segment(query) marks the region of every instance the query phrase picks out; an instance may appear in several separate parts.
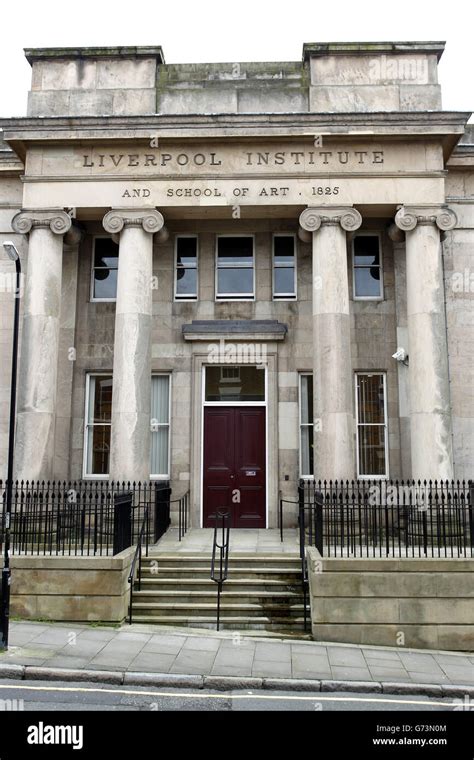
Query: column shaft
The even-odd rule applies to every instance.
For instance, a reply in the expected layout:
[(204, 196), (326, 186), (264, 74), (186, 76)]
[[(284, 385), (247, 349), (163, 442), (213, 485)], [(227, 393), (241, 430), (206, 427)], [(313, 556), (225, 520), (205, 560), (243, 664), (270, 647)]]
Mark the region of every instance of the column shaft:
[(45, 212), (21, 212), (13, 220), (13, 228), (19, 232), (30, 232), (23, 318), (19, 383), (15, 459), (15, 475), (18, 479), (29, 480), (50, 479), (54, 477), (54, 443), (59, 343), (63, 241), (62, 234), (70, 228), (71, 220), (64, 212), (60, 211), (53, 216)]
[(150, 414), (151, 380), (152, 258), (153, 239), (151, 235), (139, 227), (126, 227), (120, 237), (118, 278), (114, 347), (112, 414), (111, 453), (110, 477), (115, 480), (148, 480), (150, 473)]
[(108, 212), (104, 219), (104, 227), (108, 232), (120, 233), (114, 348), (111, 440), (110, 479), (121, 481), (147, 481), (150, 475), (151, 416), (151, 347), (152, 299), (153, 233), (161, 231), (164, 219), (154, 208), (146, 211), (134, 210), (115, 210)]
[(356, 209), (321, 207), (304, 211), (300, 218), (301, 227), (312, 232), (313, 260), (313, 325), (314, 451), (314, 473), (316, 479), (352, 479), (355, 473), (353, 400), (354, 394), (351, 355), (350, 322), (347, 261), (346, 231), (359, 228), (362, 220)]
[(412, 231), (407, 233), (406, 245), (407, 265), (407, 312), (409, 343), (409, 370), (412, 467), (413, 478), (449, 479), (453, 478), (453, 463), (450, 400), (443, 275), (439, 230), (432, 224), (419, 225)]
[(314, 442), (314, 469), (316, 478), (352, 478), (354, 474), (354, 461), (353, 440), (354, 428), (353, 417), (350, 333), (346, 241), (346, 233), (337, 225), (325, 225), (317, 232), (313, 232), (313, 290), (314, 396), (315, 429)]
[(440, 231), (453, 229), (457, 221), (456, 215), (448, 207), (402, 207), (395, 216), (395, 224), (406, 233), (407, 291), (407, 317), (409, 344), (409, 381), (412, 477), (416, 479), (452, 479), (454, 475), (446, 323), (444, 299), (444, 283)]

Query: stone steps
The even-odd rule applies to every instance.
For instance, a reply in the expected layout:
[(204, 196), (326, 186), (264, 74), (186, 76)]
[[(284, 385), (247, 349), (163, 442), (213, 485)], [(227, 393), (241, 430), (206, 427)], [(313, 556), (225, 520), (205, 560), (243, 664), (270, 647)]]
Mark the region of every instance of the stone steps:
[[(263, 631), (272, 631), (276, 633), (290, 633), (292, 637), (301, 637), (304, 632), (304, 620), (303, 616), (291, 619), (265, 616), (250, 618), (243, 616), (232, 616), (221, 620), (220, 628), (228, 630)], [(216, 615), (204, 615), (192, 617), (184, 615), (178, 616), (165, 616), (141, 615), (133, 616), (133, 622), (143, 624), (156, 624), (174, 627), (185, 627), (200, 628), (216, 630)]]
[[(216, 583), (214, 589), (209, 591), (193, 590), (170, 590), (164, 591), (157, 589), (134, 591), (134, 597), (135, 607), (145, 603), (160, 604), (165, 604), (175, 601), (179, 603), (186, 603), (192, 605), (210, 604), (215, 606), (217, 591)], [(222, 603), (229, 603), (271, 605), (273, 600), (279, 604), (289, 605), (300, 601), (300, 591), (280, 591), (276, 592), (254, 591), (229, 591), (225, 583), (221, 598)]]
[[(303, 635), (304, 608), (300, 572), (300, 560), (298, 556), (245, 554), (240, 554), (229, 557), (228, 578), (223, 587), (220, 616), (221, 628), (236, 630), (280, 631), (287, 634)], [(142, 559), (141, 590), (135, 585), (133, 596), (133, 621), (137, 623), (152, 623), (170, 626), (183, 626), (216, 629), (217, 596), (217, 584), (210, 579), (211, 558), (209, 554), (176, 554), (151, 555)]]

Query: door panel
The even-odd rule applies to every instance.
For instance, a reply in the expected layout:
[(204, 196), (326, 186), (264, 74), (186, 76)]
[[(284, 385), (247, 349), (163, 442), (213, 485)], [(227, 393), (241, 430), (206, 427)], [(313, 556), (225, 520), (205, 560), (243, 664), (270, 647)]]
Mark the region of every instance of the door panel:
[(232, 515), (231, 527), (248, 528), (263, 528), (266, 524), (266, 493), (265, 408), (257, 407), (207, 407), (204, 411), (204, 454), (203, 521), (204, 527), (210, 527), (214, 524), (216, 511), (220, 508), (229, 508)]

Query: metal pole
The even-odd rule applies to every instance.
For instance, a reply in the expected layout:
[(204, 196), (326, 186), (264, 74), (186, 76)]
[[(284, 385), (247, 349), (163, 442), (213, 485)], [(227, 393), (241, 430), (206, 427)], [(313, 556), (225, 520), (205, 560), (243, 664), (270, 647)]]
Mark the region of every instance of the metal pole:
[(1, 648), (8, 650), (10, 606), (10, 560), (9, 556), (10, 546), (10, 528), (12, 505), (13, 473), (16, 401), (17, 372), (19, 325), (20, 294), (21, 276), (21, 263), (19, 257), (15, 260), (16, 274), (16, 287), (14, 309), (13, 344), (12, 353), (11, 382), (10, 405), (7, 480), (6, 503), (4, 519), (4, 563), (2, 571), (2, 612), (1, 631), (2, 635)]

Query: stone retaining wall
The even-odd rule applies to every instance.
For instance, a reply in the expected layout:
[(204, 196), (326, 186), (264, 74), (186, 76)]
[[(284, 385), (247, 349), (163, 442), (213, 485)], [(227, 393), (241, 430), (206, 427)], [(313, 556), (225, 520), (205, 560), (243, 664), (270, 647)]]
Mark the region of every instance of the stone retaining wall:
[(342, 558), (323, 558), (315, 548), (307, 548), (307, 555), (310, 591), (312, 633), (315, 640), (332, 641), (351, 643), (449, 650), (474, 651), (474, 559), (402, 558), (398, 559)]
[(40, 556), (13, 556), (11, 560), (12, 575), (11, 590), (11, 615), (27, 619), (43, 619), (59, 621), (89, 621), (122, 622), (128, 614), (129, 590), (128, 577), (135, 547), (130, 547), (114, 557)]

